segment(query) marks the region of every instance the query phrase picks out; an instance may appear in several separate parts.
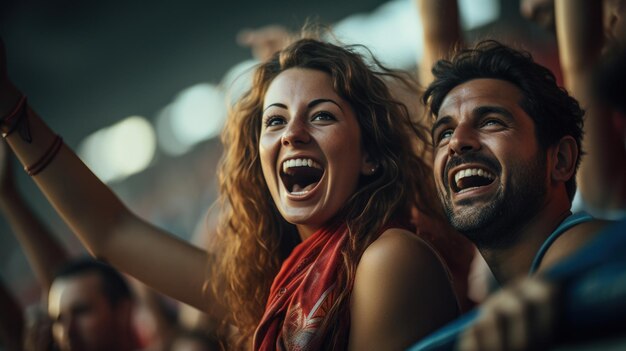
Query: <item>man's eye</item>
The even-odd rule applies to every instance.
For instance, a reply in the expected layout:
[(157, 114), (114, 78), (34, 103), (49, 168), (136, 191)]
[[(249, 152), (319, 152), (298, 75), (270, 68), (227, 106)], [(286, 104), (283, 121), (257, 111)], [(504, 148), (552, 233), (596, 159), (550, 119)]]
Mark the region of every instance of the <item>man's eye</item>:
[(437, 145), (446, 139), (450, 138), (452, 136), (453, 130), (451, 129), (447, 129), (438, 134), (435, 140), (436, 142)]
[(333, 121), (337, 119), (330, 113), (325, 111), (321, 111), (323, 112), (319, 112), (313, 115), (312, 120), (313, 121)]
[(269, 116), (265, 121), (265, 126), (268, 127), (280, 125), (284, 124), (285, 121), (283, 117), (279, 116)]
[(503, 125), (501, 121), (494, 119), (489, 119), (483, 122), (483, 126), (501, 126)]

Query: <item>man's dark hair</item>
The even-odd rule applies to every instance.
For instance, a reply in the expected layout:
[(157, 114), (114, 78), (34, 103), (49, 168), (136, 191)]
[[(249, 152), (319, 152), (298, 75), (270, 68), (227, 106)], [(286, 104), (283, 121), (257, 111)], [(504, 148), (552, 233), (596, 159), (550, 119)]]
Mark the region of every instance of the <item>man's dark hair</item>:
[[(432, 72), (435, 78), (424, 93), (422, 101), (429, 106), (432, 113), (436, 117), (446, 95), (455, 87), (470, 80), (484, 78), (498, 79), (511, 83), (520, 89), (524, 96), (518, 105), (534, 120), (535, 132), (539, 145), (544, 149), (557, 143), (563, 136), (570, 135), (575, 139), (579, 150), (576, 166), (578, 168), (583, 153), (581, 143), (583, 132), (583, 111), (576, 100), (563, 89), (558, 86), (554, 75), (550, 70), (534, 62), (529, 53), (515, 50), (494, 40), (481, 41), (473, 48), (459, 51), (449, 60), (440, 60), (434, 65)], [(570, 201), (572, 200), (576, 189), (575, 174), (565, 184)]]
[(91, 273), (95, 273), (100, 277), (102, 292), (111, 304), (113, 306), (117, 305), (120, 301), (127, 299), (132, 299), (132, 293), (126, 281), (119, 272), (109, 265), (105, 263), (89, 258), (85, 258), (71, 261), (60, 269), (55, 276), (55, 279), (62, 278), (70, 278)]

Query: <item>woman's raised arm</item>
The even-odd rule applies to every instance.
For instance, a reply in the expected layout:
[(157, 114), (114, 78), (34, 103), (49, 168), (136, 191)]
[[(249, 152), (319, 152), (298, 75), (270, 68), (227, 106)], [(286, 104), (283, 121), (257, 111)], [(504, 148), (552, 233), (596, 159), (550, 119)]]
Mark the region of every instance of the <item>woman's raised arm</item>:
[(88, 169), (70, 148), (63, 144), (58, 137), (32, 109), (25, 104), (21, 111), (22, 95), (10, 81), (7, 74), (4, 44), (0, 41), (0, 116), (3, 116), (0, 125), (3, 135), (14, 125), (13, 131), (5, 138), (22, 164), (33, 173), (32, 178), (64, 220), (78, 236), (91, 254), (107, 261), (117, 268), (132, 275), (156, 289), (177, 299), (206, 311), (207, 304), (202, 288), (207, 272), (207, 253), (145, 222), (129, 211), (113, 192)]

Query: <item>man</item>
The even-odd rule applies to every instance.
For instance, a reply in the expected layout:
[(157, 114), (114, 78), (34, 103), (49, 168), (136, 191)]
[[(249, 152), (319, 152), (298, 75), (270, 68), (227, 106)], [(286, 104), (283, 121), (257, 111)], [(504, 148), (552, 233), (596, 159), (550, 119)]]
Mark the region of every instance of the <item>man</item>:
[[(571, 215), (570, 206), (576, 189), (575, 174), (580, 161), (583, 112), (576, 101), (556, 85), (555, 78), (549, 70), (533, 62), (530, 56), (493, 41), (485, 41), (470, 49), (458, 53), (450, 61), (440, 60), (433, 68), (435, 79), (427, 89), (423, 99), (430, 107), (435, 119), (432, 129), (434, 149), (434, 172), (437, 189), (450, 223), (475, 243), (500, 284), (514, 286), (513, 281), (530, 273), (543, 272), (581, 248), (609, 222), (596, 220), (586, 215)], [(488, 320), (481, 322), (479, 328), (469, 329), (484, 335), (465, 335), (461, 345), (467, 349), (496, 349), (529, 347), (522, 336), (535, 327), (540, 334), (554, 323), (554, 317), (535, 310), (529, 324), (519, 326), (518, 331), (501, 331), (508, 327), (501, 317), (510, 311), (524, 313), (520, 304), (509, 299), (495, 304), (500, 310), (487, 314)], [(546, 302), (554, 292), (543, 286), (522, 285), (528, 300), (544, 298)]]
[[(575, 173), (580, 161), (580, 148), (582, 136), (582, 111), (575, 100), (557, 86), (553, 75), (549, 70), (533, 62), (529, 56), (492, 41), (478, 43), (475, 49), (463, 51), (450, 61), (439, 61), (434, 68), (435, 80), (425, 92), (424, 98), (436, 118), (432, 128), (435, 155), (434, 172), (437, 189), (451, 224), (475, 243), (502, 285), (528, 273), (537, 254), (551, 234), (570, 214), (571, 201), (576, 188)], [(538, 260), (534, 269), (540, 271), (565, 257), (584, 244), (590, 237), (607, 223), (590, 219), (564, 231), (547, 249), (543, 258)]]
[(137, 341), (131, 323), (133, 303), (130, 289), (121, 275), (113, 268), (103, 263), (89, 259), (71, 262), (58, 273), (50, 288), (48, 302), (48, 312), (53, 324), (52, 330), (55, 341), (61, 350), (104, 350), (133, 350), (137, 348)]

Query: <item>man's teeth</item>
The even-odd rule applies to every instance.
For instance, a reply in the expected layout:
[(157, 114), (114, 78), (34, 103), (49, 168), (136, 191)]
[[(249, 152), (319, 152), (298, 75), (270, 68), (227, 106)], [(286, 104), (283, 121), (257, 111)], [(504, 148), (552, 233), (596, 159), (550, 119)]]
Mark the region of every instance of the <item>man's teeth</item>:
[(299, 167), (310, 167), (318, 169), (322, 169), (322, 167), (316, 162), (311, 159), (305, 158), (299, 158), (297, 159), (292, 159), (284, 161), (282, 167), (284, 172), (286, 173), (290, 168)]
[(455, 174), (454, 179), (457, 184), (459, 180), (465, 177), (474, 176), (478, 176), (486, 178), (490, 180), (491, 180), (495, 179), (495, 175), (494, 175), (487, 171), (482, 169), (476, 168), (471, 168), (469, 169), (465, 169), (460, 171)]

